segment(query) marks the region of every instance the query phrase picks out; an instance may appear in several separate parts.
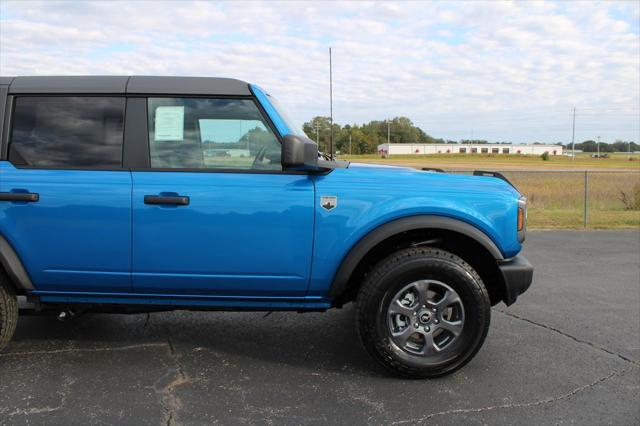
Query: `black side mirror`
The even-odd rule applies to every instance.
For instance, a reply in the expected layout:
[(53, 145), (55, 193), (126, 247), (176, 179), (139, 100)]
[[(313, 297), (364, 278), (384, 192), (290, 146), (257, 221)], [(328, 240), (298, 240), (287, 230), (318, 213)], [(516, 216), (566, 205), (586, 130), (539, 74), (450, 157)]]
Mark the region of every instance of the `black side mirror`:
[(318, 148), (317, 144), (307, 137), (289, 134), (284, 137), (282, 145), (282, 149), (281, 164), (285, 170), (303, 170), (316, 171), (320, 169), (318, 166)]

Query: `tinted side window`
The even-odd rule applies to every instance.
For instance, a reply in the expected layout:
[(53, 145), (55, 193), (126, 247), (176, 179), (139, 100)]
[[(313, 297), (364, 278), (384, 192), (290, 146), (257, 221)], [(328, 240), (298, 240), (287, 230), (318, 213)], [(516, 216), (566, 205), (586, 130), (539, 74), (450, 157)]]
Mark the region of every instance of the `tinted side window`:
[(9, 159), (13, 164), (20, 165), (48, 167), (121, 167), (122, 160), (123, 127), (125, 99), (114, 97), (19, 97), (16, 101), (9, 153)]
[(151, 166), (155, 168), (237, 169), (258, 170), (281, 170), (281, 145), (265, 121), (255, 103), (249, 99), (151, 98), (148, 101), (148, 116)]

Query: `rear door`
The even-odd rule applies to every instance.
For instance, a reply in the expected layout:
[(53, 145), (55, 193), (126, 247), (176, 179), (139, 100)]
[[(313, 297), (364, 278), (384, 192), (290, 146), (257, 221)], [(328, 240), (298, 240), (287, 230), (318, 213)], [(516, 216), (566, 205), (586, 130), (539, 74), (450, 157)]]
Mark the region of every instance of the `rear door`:
[(42, 291), (106, 292), (130, 292), (131, 232), (131, 172), (122, 168), (122, 151), (124, 124), (125, 98), (114, 96), (15, 96), (13, 103), (13, 119), (9, 131), (8, 159), (0, 162), (0, 231), (19, 255), (37, 290)]
[(212, 296), (305, 296), (310, 272), (314, 217), (314, 183), (306, 173), (283, 173), (280, 163), (281, 146), (271, 125), (251, 98), (148, 98), (148, 131), (143, 142), (149, 148), (150, 168), (133, 172), (133, 290), (140, 293), (193, 294)]

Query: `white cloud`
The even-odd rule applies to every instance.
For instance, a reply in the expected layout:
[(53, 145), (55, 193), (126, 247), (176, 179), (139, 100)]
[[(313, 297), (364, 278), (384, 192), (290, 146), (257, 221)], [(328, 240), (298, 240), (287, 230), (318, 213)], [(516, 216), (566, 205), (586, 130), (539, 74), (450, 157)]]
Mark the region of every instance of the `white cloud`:
[(529, 141), (535, 139), (568, 141), (571, 108), (608, 111), (578, 130), (578, 139), (592, 137), (597, 133), (606, 138), (638, 138), (640, 103), (640, 44), (637, 2), (575, 3), (525, 2), (408, 2), (395, 3), (333, 2), (232, 3), (194, 2), (22, 2), (0, 1), (0, 75), (56, 74), (144, 74), (229, 76), (258, 83), (280, 98), (297, 122), (328, 112), (328, 45), (334, 48), (335, 119), (343, 124), (406, 114), (431, 135), (449, 138), (469, 137), (471, 127), (475, 136), (496, 140)]

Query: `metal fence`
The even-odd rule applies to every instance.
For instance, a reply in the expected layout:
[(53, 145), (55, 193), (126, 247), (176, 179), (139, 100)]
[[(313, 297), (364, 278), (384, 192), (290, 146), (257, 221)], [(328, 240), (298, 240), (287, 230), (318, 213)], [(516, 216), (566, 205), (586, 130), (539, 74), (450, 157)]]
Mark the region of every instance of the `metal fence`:
[[(584, 170), (580, 171), (572, 170), (510, 170), (500, 172), (528, 198), (529, 228), (589, 228), (593, 229), (616, 228), (640, 228), (640, 170), (611, 170)], [(455, 170), (451, 173), (471, 173), (471, 171)]]

